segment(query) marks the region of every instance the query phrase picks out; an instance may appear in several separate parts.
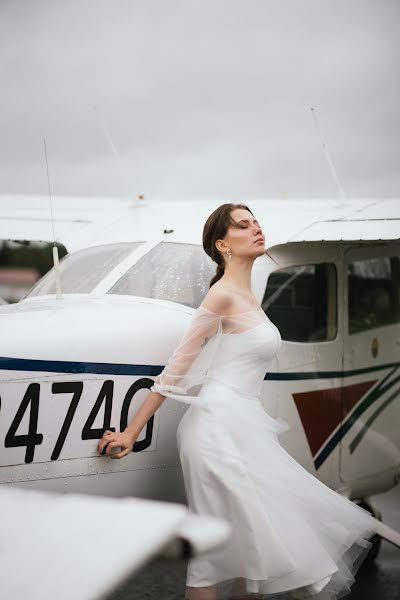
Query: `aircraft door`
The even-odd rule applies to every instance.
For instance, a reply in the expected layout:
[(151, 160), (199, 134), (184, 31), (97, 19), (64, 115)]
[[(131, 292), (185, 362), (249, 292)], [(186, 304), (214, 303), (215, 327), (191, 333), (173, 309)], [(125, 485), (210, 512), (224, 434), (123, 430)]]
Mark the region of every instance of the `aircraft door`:
[(400, 245), (382, 245), (347, 249), (344, 255), (344, 311), (343, 334), (344, 343), (343, 366), (343, 411), (340, 472), (343, 481), (357, 480), (396, 468), (400, 462), (400, 437), (398, 424), (400, 413)]
[(339, 456), (340, 440), (335, 436), (341, 420), (341, 393), (342, 341), (339, 325), (341, 308), (337, 300), (342, 294), (338, 272), (338, 260), (340, 256), (338, 245), (289, 244), (274, 250), (274, 256), (279, 263), (269, 275), (262, 303), (265, 312), (280, 331), (282, 343), (276, 362), (271, 365), (271, 371), (265, 378), (270, 381), (270, 388), (266, 390), (266, 408), (275, 415), (279, 415), (291, 424), (291, 431), (280, 436), (285, 448), (308, 470), (330, 485), (336, 486), (339, 480)]

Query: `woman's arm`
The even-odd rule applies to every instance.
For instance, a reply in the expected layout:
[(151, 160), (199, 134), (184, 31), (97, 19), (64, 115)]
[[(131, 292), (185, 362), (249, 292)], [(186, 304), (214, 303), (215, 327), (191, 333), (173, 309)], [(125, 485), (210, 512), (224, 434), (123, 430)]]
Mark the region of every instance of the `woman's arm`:
[[(214, 316), (198, 311), (174, 352), (168, 361), (166, 366), (157, 378), (151, 390), (138, 410), (123, 432), (117, 432), (105, 431), (98, 444), (98, 452), (105, 454), (110, 457), (119, 459), (130, 453), (137, 438), (143, 428), (156, 411), (167, 397), (155, 389), (159, 387), (161, 391), (178, 385), (189, 369), (201, 351), (207, 339), (217, 332), (220, 319), (217, 315), (225, 312), (229, 307), (231, 301), (230, 297), (218, 290), (210, 290), (202, 304), (207, 309), (215, 312)], [(121, 447), (120, 452), (112, 453), (113, 448)]]

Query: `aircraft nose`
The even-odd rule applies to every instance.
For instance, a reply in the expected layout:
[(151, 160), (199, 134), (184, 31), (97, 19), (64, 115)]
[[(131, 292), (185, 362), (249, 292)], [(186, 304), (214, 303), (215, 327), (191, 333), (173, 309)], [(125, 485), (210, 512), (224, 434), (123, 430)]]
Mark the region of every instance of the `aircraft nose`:
[(157, 365), (163, 365), (178, 343), (190, 321), (194, 309), (182, 305), (121, 296), (99, 298), (64, 298), (61, 302), (53, 298), (37, 298), (2, 307), (0, 311), (0, 360), (2, 372), (12, 370), (35, 370), (65, 372), (105, 372), (110, 371), (131, 374), (142, 366), (145, 371), (152, 374)]
[[(133, 415), (143, 402), (157, 375), (161, 372), (190, 322), (194, 310), (169, 302), (148, 301), (130, 297), (97, 297), (65, 297), (61, 302), (52, 297), (30, 299), (0, 310), (0, 383), (8, 383), (1, 388), (1, 418), (0, 445), (5, 451), (0, 458), (0, 467), (36, 462), (47, 464), (58, 460), (57, 473), (69, 473), (68, 459), (98, 457), (97, 442), (107, 429), (123, 431)], [(135, 452), (155, 449), (157, 436), (152, 433), (158, 422), (151, 417), (135, 445)], [(2, 471), (2, 478), (14, 477), (13, 473)], [(40, 474), (46, 476), (47, 465)]]

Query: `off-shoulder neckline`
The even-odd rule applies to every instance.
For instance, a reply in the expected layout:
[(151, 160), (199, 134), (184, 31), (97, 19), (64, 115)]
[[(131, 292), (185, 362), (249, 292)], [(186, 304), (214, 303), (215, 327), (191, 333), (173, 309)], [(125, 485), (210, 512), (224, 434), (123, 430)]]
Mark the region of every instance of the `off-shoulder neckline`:
[(232, 317), (250, 313), (255, 312), (259, 312), (263, 314), (264, 315), (266, 314), (262, 308), (254, 309), (246, 311), (236, 312), (238, 313), (233, 313), (229, 315), (222, 315), (211, 310), (201, 305), (197, 308), (200, 308), (218, 316), (223, 317)]

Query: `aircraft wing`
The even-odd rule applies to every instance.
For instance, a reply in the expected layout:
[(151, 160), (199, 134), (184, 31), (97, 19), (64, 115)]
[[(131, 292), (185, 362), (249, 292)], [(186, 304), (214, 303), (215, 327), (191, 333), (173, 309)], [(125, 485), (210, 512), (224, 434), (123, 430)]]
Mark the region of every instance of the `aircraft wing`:
[(69, 248), (74, 245), (75, 240), (89, 240), (97, 231), (109, 226), (127, 210), (128, 201), (116, 198), (78, 197), (56, 196), (52, 198), (52, 207), (47, 196), (14, 196), (0, 195), (0, 240), (22, 240), (51, 242), (55, 239)]
[(349, 202), (349, 211), (341, 215), (334, 214), (321, 216), (301, 229), (289, 241), (319, 241), (356, 240), (396, 240), (400, 238), (400, 199), (395, 198), (378, 201), (371, 201), (364, 206), (360, 205), (351, 210), (351, 202)]
[[(55, 239), (63, 244), (69, 252), (92, 246), (110, 243), (164, 239), (169, 241), (201, 244), (204, 223), (209, 214), (221, 203), (214, 201), (189, 201), (155, 200), (150, 202), (114, 198), (53, 196), (53, 223), (52, 222), (49, 198), (44, 196), (25, 196), (9, 198), (0, 195), (0, 240), (15, 240), (52, 241), (54, 222)], [(249, 205), (265, 228), (267, 248), (287, 242), (341, 240), (391, 240), (399, 238), (400, 226), (400, 198), (372, 199), (350, 198), (342, 201), (332, 198), (319, 199), (267, 198), (248, 200)]]
[(3, 598), (28, 598), (32, 600), (89, 600), (103, 597), (129, 576), (133, 574), (154, 556), (160, 553), (166, 557), (177, 556), (177, 540), (186, 539), (195, 554), (206, 551), (225, 543), (232, 531), (227, 522), (219, 519), (194, 515), (185, 505), (134, 498), (113, 498), (72, 494), (58, 494), (30, 490), (4, 485), (0, 487), (0, 511), (1, 549), (0, 576)]

